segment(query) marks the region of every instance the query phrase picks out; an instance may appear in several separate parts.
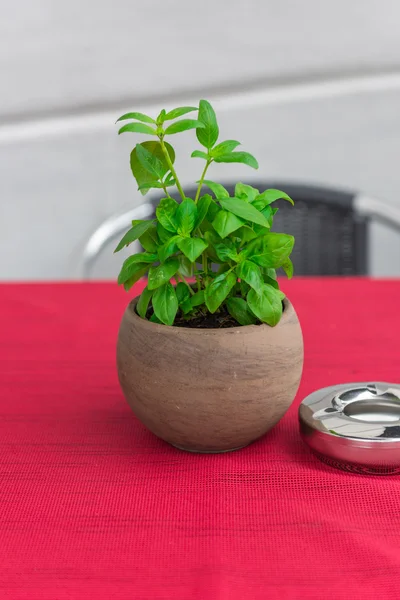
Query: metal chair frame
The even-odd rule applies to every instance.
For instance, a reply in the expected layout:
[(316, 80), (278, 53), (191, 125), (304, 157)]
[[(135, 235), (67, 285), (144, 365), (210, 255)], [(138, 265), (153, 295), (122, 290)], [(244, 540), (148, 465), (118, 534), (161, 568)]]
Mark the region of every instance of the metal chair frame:
[[(270, 188), (283, 189), (290, 195), (297, 199), (303, 199), (309, 202), (322, 202), (345, 208), (353, 211), (356, 235), (356, 241), (355, 270), (358, 275), (368, 275), (368, 226), (373, 219), (400, 232), (400, 210), (382, 201), (367, 195), (345, 191), (336, 190), (331, 188), (281, 182), (274, 182), (252, 182), (253, 187), (265, 189)], [(133, 219), (148, 219), (153, 216), (159, 199), (153, 196), (146, 202), (130, 210), (113, 215), (103, 222), (91, 235), (83, 250), (78, 270), (78, 278), (83, 280), (90, 279), (90, 275), (97, 258), (106, 245), (120, 237), (128, 230)], [(235, 187), (228, 183), (225, 186), (232, 196)], [(186, 191), (190, 197), (190, 190)]]

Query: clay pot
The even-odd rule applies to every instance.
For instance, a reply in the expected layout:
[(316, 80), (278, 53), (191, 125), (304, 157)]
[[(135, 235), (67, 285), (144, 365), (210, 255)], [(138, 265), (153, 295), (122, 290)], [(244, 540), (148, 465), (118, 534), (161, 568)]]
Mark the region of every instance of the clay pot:
[(117, 349), (117, 361), (119, 380), (127, 401), (136, 415), (154, 434), (178, 448), (195, 452), (222, 452), (244, 447), (270, 430), (283, 416), (293, 401), (299, 385), (303, 363), (303, 342), (301, 328), (293, 306), (285, 298), (283, 316), (277, 326), (257, 325), (220, 329), (197, 329), (168, 326), (153, 323), (139, 317), (135, 310), (137, 298), (127, 307), (120, 326)]

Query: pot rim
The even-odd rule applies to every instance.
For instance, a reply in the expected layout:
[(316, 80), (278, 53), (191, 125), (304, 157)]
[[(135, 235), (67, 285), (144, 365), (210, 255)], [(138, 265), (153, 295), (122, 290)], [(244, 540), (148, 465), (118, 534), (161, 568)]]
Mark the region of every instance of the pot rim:
[(202, 328), (180, 327), (156, 323), (140, 317), (135, 310), (137, 304), (140, 297), (140, 295), (130, 301), (126, 309), (127, 316), (134, 321), (139, 321), (142, 327), (149, 327), (153, 329), (158, 329), (165, 332), (166, 328), (170, 331), (174, 331), (177, 333), (189, 332), (194, 335), (209, 335), (211, 334), (228, 335), (241, 332), (250, 332), (256, 329), (259, 331), (267, 329), (272, 330), (286, 323), (295, 312), (292, 304), (286, 296), (282, 301), (284, 306), (282, 317), (278, 324), (274, 328), (265, 323), (258, 324), (224, 328)]

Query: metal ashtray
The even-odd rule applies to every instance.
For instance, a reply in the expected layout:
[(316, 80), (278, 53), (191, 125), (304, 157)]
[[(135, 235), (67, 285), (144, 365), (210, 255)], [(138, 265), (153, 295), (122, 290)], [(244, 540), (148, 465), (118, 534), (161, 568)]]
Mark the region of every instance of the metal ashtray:
[(303, 400), (299, 408), (300, 431), (303, 439), (320, 459), (334, 467), (353, 472), (365, 474), (386, 475), (400, 474), (400, 386), (393, 383), (354, 383), (327, 387), (312, 393)]

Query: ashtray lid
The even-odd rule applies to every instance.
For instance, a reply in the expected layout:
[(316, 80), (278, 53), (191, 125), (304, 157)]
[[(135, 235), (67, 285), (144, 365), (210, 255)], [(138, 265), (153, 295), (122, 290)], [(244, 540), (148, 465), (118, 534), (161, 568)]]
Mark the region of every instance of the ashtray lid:
[(380, 442), (400, 442), (400, 385), (389, 383), (376, 382), (374, 383), (353, 383), (337, 385), (318, 390), (304, 399), (300, 406), (299, 417), (302, 424), (318, 432), (343, 438), (356, 439)]

